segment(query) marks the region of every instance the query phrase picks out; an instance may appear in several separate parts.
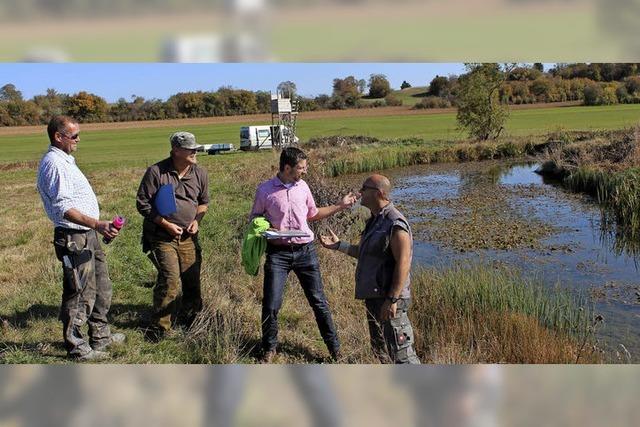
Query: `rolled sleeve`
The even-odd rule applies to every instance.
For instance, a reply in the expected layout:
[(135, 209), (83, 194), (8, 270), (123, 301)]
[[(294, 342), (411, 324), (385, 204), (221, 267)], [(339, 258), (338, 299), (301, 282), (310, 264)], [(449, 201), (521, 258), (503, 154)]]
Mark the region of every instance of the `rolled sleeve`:
[(393, 232), (393, 231), (396, 227), (408, 233), (410, 233), (410, 228), (408, 224), (400, 219), (397, 219), (393, 222), (392, 227), (392, 234)]

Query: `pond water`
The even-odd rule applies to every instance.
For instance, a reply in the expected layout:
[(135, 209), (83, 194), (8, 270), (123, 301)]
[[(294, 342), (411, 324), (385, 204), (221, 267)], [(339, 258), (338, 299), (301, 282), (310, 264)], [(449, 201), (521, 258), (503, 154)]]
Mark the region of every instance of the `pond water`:
[[(605, 318), (596, 331), (599, 342), (615, 358), (618, 351), (621, 361), (640, 361), (640, 280), (637, 259), (633, 256), (615, 249), (615, 239), (601, 228), (601, 210), (590, 197), (571, 193), (552, 182), (548, 182), (534, 172), (539, 165), (489, 161), (461, 164), (440, 164), (390, 170), (384, 172), (393, 182), (392, 200), (408, 218), (415, 232), (414, 264), (429, 267), (443, 267), (462, 262), (483, 262), (516, 268), (526, 277), (550, 287), (561, 286), (588, 296), (596, 312)], [(361, 181), (366, 175), (358, 176)]]

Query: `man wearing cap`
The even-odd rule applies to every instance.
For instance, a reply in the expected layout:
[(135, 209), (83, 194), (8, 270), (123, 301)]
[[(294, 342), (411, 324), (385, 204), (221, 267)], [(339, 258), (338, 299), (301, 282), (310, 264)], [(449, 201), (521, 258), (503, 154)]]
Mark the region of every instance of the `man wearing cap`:
[(355, 293), (356, 299), (364, 299), (372, 349), (382, 363), (419, 364), (413, 345), (414, 335), (407, 313), (410, 303), (410, 274), (413, 241), (410, 225), (403, 215), (390, 200), (391, 183), (384, 175), (374, 174), (365, 180), (360, 191), (362, 205), (370, 210), (371, 216), (366, 223), (359, 244), (353, 245), (343, 242), (330, 230), (330, 236), (320, 236), (321, 244), (326, 248), (340, 251), (357, 259)]
[[(118, 235), (118, 230), (111, 226), (110, 222), (98, 219), (100, 214), (97, 199), (90, 184), (78, 167), (71, 153), (75, 151), (80, 140), (78, 121), (68, 116), (55, 116), (50, 121), (47, 128), (50, 145), (38, 167), (37, 186), (47, 215), (54, 224), (54, 245), (56, 256), (63, 266), (63, 289), (60, 316), (63, 326), (63, 337), (68, 356), (83, 361), (94, 361), (108, 358), (109, 354), (105, 351), (111, 344), (124, 342), (125, 336), (120, 333), (111, 333), (107, 317), (111, 305), (112, 285), (108, 272), (105, 254), (100, 244), (97, 233), (111, 239)], [(86, 322), (89, 328), (89, 339), (82, 335), (81, 329)]]
[[(188, 132), (176, 132), (170, 136), (171, 151), (170, 157), (155, 164), (148, 168), (139, 186), (136, 202), (139, 213), (144, 217), (142, 242), (144, 252), (149, 252), (148, 256), (158, 271), (157, 283), (154, 288), (152, 324), (147, 337), (154, 340), (161, 339), (177, 320), (181, 320), (188, 327), (202, 307), (200, 284), (201, 250), (198, 241), (199, 224), (207, 211), (209, 201), (207, 172), (197, 165), (196, 152), (199, 148), (194, 135)], [(165, 212), (162, 216), (158, 211), (156, 196), (160, 188), (166, 184), (175, 197), (175, 212)]]

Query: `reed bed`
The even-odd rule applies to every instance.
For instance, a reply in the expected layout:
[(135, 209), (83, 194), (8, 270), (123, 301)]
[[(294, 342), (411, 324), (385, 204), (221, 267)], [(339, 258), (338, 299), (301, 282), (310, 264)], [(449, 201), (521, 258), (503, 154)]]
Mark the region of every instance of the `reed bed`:
[(331, 177), (349, 174), (354, 174), (394, 168), (433, 163), (475, 161), (495, 159), (512, 158), (535, 154), (541, 151), (546, 145), (546, 141), (524, 138), (502, 142), (474, 143), (463, 142), (450, 145), (443, 144), (407, 143), (400, 141), (392, 141), (372, 149), (366, 147), (352, 147), (348, 150), (328, 150), (320, 155), (325, 175)]
[(595, 347), (594, 330), (597, 323), (585, 296), (576, 296), (560, 288), (548, 289), (507, 269), (478, 264), (470, 266), (455, 266), (449, 269), (420, 270), (413, 275), (413, 307), (412, 312), (415, 328), (419, 337), (418, 351), (435, 361), (459, 363), (495, 362), (518, 363), (567, 363), (599, 361), (600, 357)]

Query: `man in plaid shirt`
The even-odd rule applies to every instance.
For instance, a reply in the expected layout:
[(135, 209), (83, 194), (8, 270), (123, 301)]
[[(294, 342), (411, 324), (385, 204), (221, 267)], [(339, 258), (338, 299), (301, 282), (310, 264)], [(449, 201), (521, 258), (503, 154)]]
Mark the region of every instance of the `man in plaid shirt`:
[[(110, 357), (105, 350), (111, 344), (124, 342), (125, 336), (119, 333), (111, 334), (107, 318), (111, 302), (112, 286), (109, 276), (104, 252), (100, 246), (98, 233), (110, 239), (116, 238), (118, 232), (109, 221), (100, 221), (97, 199), (87, 179), (77, 166), (71, 153), (76, 150), (79, 140), (79, 123), (67, 116), (55, 116), (49, 123), (47, 130), (51, 145), (39, 164), (37, 186), (47, 214), (54, 225), (54, 246), (57, 258), (63, 264), (63, 292), (60, 316), (63, 326), (63, 336), (68, 355), (79, 360), (101, 360)], [(89, 327), (88, 341), (80, 330), (86, 322)]]

